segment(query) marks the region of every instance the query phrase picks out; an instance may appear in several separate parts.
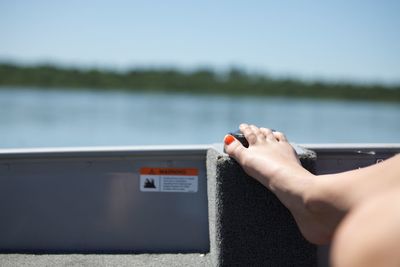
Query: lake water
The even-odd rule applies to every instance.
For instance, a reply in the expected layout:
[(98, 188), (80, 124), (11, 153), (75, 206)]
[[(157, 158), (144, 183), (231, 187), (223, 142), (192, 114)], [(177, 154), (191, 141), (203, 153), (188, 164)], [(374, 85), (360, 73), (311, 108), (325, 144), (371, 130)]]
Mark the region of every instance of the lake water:
[(236, 129), (242, 121), (272, 128), (285, 132), (291, 141), (298, 143), (400, 143), (400, 105), (395, 103), (352, 102), (348, 101), (295, 99), (264, 97), (203, 96), (187, 94), (151, 94), (122, 92), (58, 90), (43, 90), (31, 88), (4, 88), (0, 89), (0, 148), (19, 147), (99, 146), (128, 145), (191, 144), (208, 144), (221, 142), (226, 132)]

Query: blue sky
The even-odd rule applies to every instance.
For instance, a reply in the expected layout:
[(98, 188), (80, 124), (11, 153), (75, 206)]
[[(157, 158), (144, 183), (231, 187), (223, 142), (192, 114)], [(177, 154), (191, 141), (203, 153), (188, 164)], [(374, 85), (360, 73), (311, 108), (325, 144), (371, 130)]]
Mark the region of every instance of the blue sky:
[(198, 1), (125, 1), (121, 0), (103, 1), (12, 0), (0, 0), (0, 60), (9, 60), (26, 63), (47, 62), (78, 66), (95, 66), (113, 68), (123, 68), (135, 66), (172, 66), (182, 68), (192, 68), (208, 66), (219, 69), (235, 65), (247, 70), (283, 76), (289, 75), (309, 79), (342, 79), (363, 82), (372, 82), (400, 83), (400, 1), (345, 1), (341, 0), (329, 1), (212, 1), (208, 0)]

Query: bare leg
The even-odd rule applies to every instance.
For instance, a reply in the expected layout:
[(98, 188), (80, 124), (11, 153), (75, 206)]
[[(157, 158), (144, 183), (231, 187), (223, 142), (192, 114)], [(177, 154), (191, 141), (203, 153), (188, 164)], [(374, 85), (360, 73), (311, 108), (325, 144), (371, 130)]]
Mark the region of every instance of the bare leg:
[(357, 267), (372, 266), (391, 266), (395, 267), (400, 266), (400, 189), (396, 188), (381, 193), (356, 206), (344, 219), (337, 229), (333, 242), (331, 256), (332, 266), (338, 267), (347, 266)]

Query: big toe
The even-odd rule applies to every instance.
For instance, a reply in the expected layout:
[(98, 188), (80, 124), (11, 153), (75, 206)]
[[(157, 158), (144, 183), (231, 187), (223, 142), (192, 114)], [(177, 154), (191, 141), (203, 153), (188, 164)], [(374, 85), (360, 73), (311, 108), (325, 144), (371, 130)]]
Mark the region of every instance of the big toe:
[(231, 135), (226, 135), (224, 139), (224, 145), (225, 143), (224, 149), (227, 154), (232, 157), (239, 161), (242, 156), (243, 152), (246, 148), (235, 138)]

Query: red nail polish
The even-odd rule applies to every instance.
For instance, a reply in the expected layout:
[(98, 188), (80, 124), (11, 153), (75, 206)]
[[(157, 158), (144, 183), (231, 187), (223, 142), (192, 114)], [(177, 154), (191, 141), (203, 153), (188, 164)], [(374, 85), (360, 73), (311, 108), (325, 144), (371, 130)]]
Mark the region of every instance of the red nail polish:
[(227, 145), (229, 145), (236, 139), (231, 135), (226, 135), (224, 139), (224, 143)]

